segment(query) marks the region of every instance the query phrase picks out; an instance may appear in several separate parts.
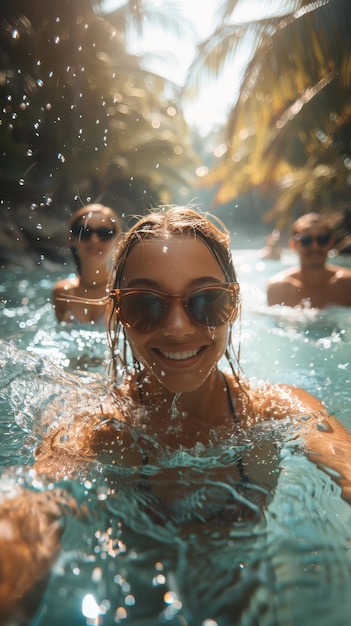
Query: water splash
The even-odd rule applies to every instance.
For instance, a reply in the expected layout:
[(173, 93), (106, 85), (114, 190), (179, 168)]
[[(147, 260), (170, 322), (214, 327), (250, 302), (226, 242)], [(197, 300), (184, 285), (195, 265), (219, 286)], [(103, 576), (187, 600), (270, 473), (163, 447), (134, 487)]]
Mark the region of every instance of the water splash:
[(177, 405), (177, 403), (181, 395), (180, 393), (176, 393), (173, 398), (170, 409), (170, 414), (171, 420), (173, 420), (178, 419), (180, 415)]

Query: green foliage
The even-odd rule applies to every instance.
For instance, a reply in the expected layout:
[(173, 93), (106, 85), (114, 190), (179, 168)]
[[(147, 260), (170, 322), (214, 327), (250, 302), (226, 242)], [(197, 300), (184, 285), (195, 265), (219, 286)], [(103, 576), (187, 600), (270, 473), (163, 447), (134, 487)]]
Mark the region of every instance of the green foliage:
[(153, 202), (173, 200), (181, 178), (184, 189), (189, 183), (189, 174), (194, 168), (195, 158), (189, 147), (190, 137), (178, 101), (177, 89), (159, 76), (143, 71), (139, 59), (126, 51), (125, 20), (120, 20), (119, 27), (97, 12), (100, 3), (87, 0), (34, 0), (3, 0), (0, 27), (0, 139), (1, 143), (0, 166), (3, 200), (12, 201), (40, 202), (43, 197), (49, 197), (60, 206), (71, 203), (77, 195), (85, 202), (89, 198), (102, 200), (111, 194), (118, 198), (118, 189), (129, 190), (129, 201), (140, 211)]
[(232, 108), (227, 127), (227, 151), (221, 160), (204, 179), (205, 184), (217, 187), (216, 202), (226, 203), (255, 187), (270, 193), (274, 190), (278, 202), (265, 217), (270, 219), (286, 218), (297, 203), (317, 210), (330, 203), (344, 205), (344, 200), (350, 189), (351, 138), (350, 134), (351, 118), (351, 5), (348, 0), (322, 0), (314, 2), (294, 2), (287, 14), (249, 22), (234, 23), (231, 14), (233, 0), (226, 1), (222, 12), (223, 18), (212, 35), (199, 48), (199, 54), (191, 69), (190, 78), (192, 82), (204, 72), (218, 74), (226, 64), (234, 68), (239, 58), (246, 55), (248, 60), (244, 69), (239, 94)]

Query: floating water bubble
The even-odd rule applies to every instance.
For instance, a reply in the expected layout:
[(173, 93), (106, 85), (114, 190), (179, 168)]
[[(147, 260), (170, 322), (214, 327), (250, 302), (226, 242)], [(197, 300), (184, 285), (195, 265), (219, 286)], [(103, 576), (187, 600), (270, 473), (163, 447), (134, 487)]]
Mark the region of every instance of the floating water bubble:
[(82, 605), (82, 613), (86, 618), (91, 619), (95, 619), (99, 616), (100, 612), (99, 606), (98, 605), (93, 595), (92, 594), (88, 594), (83, 598)]
[(97, 583), (101, 581), (102, 579), (102, 570), (100, 567), (96, 567), (92, 572), (92, 576), (91, 577), (93, 582)]
[(127, 616), (127, 612), (125, 608), (123, 607), (118, 607), (115, 614), (115, 620), (117, 624), (118, 622), (119, 621), (125, 619)]

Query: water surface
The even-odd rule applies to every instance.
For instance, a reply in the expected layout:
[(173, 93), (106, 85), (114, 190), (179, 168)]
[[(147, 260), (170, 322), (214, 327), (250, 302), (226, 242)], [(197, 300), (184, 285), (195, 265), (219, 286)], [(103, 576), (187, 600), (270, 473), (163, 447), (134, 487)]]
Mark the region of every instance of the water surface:
[[(351, 569), (351, 510), (333, 479), (306, 458), (294, 438), (294, 430), (288, 421), (263, 424), (248, 433), (229, 433), (222, 439), (213, 434), (210, 443), (176, 451), (159, 449), (157, 439), (143, 437), (136, 421), (133, 427), (136, 460), (145, 447), (157, 451), (149, 465), (137, 462), (131, 468), (105, 457), (78, 470), (71, 480), (59, 483), (87, 508), (84, 517), (68, 516), (61, 549), (46, 590), (29, 622), (32, 626), (45, 626), (97, 624), (219, 626), (349, 626), (351, 607), (349, 588)], [(1, 345), (0, 462), (2, 466), (1, 494), (16, 484), (43, 493), (57, 486), (30, 471), (34, 450), (46, 430), (61, 422), (68, 425), (78, 406), (88, 406), (106, 395), (106, 341), (104, 328), (96, 326), (58, 326), (50, 303), (52, 286), (59, 274), (38, 269), (37, 276), (18, 269), (4, 275), (0, 337), (6, 342)], [(267, 278), (292, 260), (261, 262), (256, 251), (242, 251), (234, 255), (243, 292), (243, 318), (241, 328), (241, 362), (248, 377), (299, 384), (320, 398), (347, 427), (351, 427), (349, 406), (351, 311), (337, 307), (321, 312), (266, 307), (264, 290)], [(45, 417), (49, 406), (58, 407), (49, 423)], [(238, 349), (239, 329), (237, 325), (234, 345)]]

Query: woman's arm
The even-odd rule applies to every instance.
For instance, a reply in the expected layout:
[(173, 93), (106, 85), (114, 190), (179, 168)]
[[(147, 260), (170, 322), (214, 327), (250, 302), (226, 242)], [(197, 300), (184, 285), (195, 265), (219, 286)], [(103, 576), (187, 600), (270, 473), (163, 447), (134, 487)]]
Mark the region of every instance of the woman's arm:
[(298, 417), (297, 437), (301, 439), (310, 459), (318, 465), (332, 470), (332, 476), (342, 488), (342, 494), (345, 499), (351, 502), (351, 434), (334, 416), (330, 415), (323, 404), (316, 398), (303, 389), (285, 385), (278, 385), (272, 387), (276, 402), (275, 409), (277, 417)]
[(9, 619), (27, 619), (31, 617), (40, 601), (48, 580), (50, 569), (57, 556), (64, 527), (64, 520), (67, 514), (76, 514), (78, 510), (75, 500), (61, 489), (55, 489), (43, 492), (36, 492), (16, 487), (10, 498), (3, 498), (0, 505), (0, 625), (7, 624)]
[[(10, 619), (29, 619), (38, 605), (48, 580), (51, 566), (57, 558), (66, 519), (71, 516), (85, 516), (86, 512), (85, 507), (79, 507), (77, 501), (63, 488), (46, 488), (40, 492), (19, 486), (18, 482), (3, 475), (0, 485), (0, 626), (7, 624)], [(35, 452), (35, 462), (33, 468), (44, 483), (68, 479), (76, 477), (80, 479), (89, 468), (91, 463), (99, 461), (100, 453), (106, 452), (111, 457), (110, 450), (117, 454), (120, 439), (117, 425), (122, 418), (117, 406), (111, 405), (104, 407), (98, 403), (100, 411), (79, 410), (71, 424), (63, 424), (48, 431)]]

